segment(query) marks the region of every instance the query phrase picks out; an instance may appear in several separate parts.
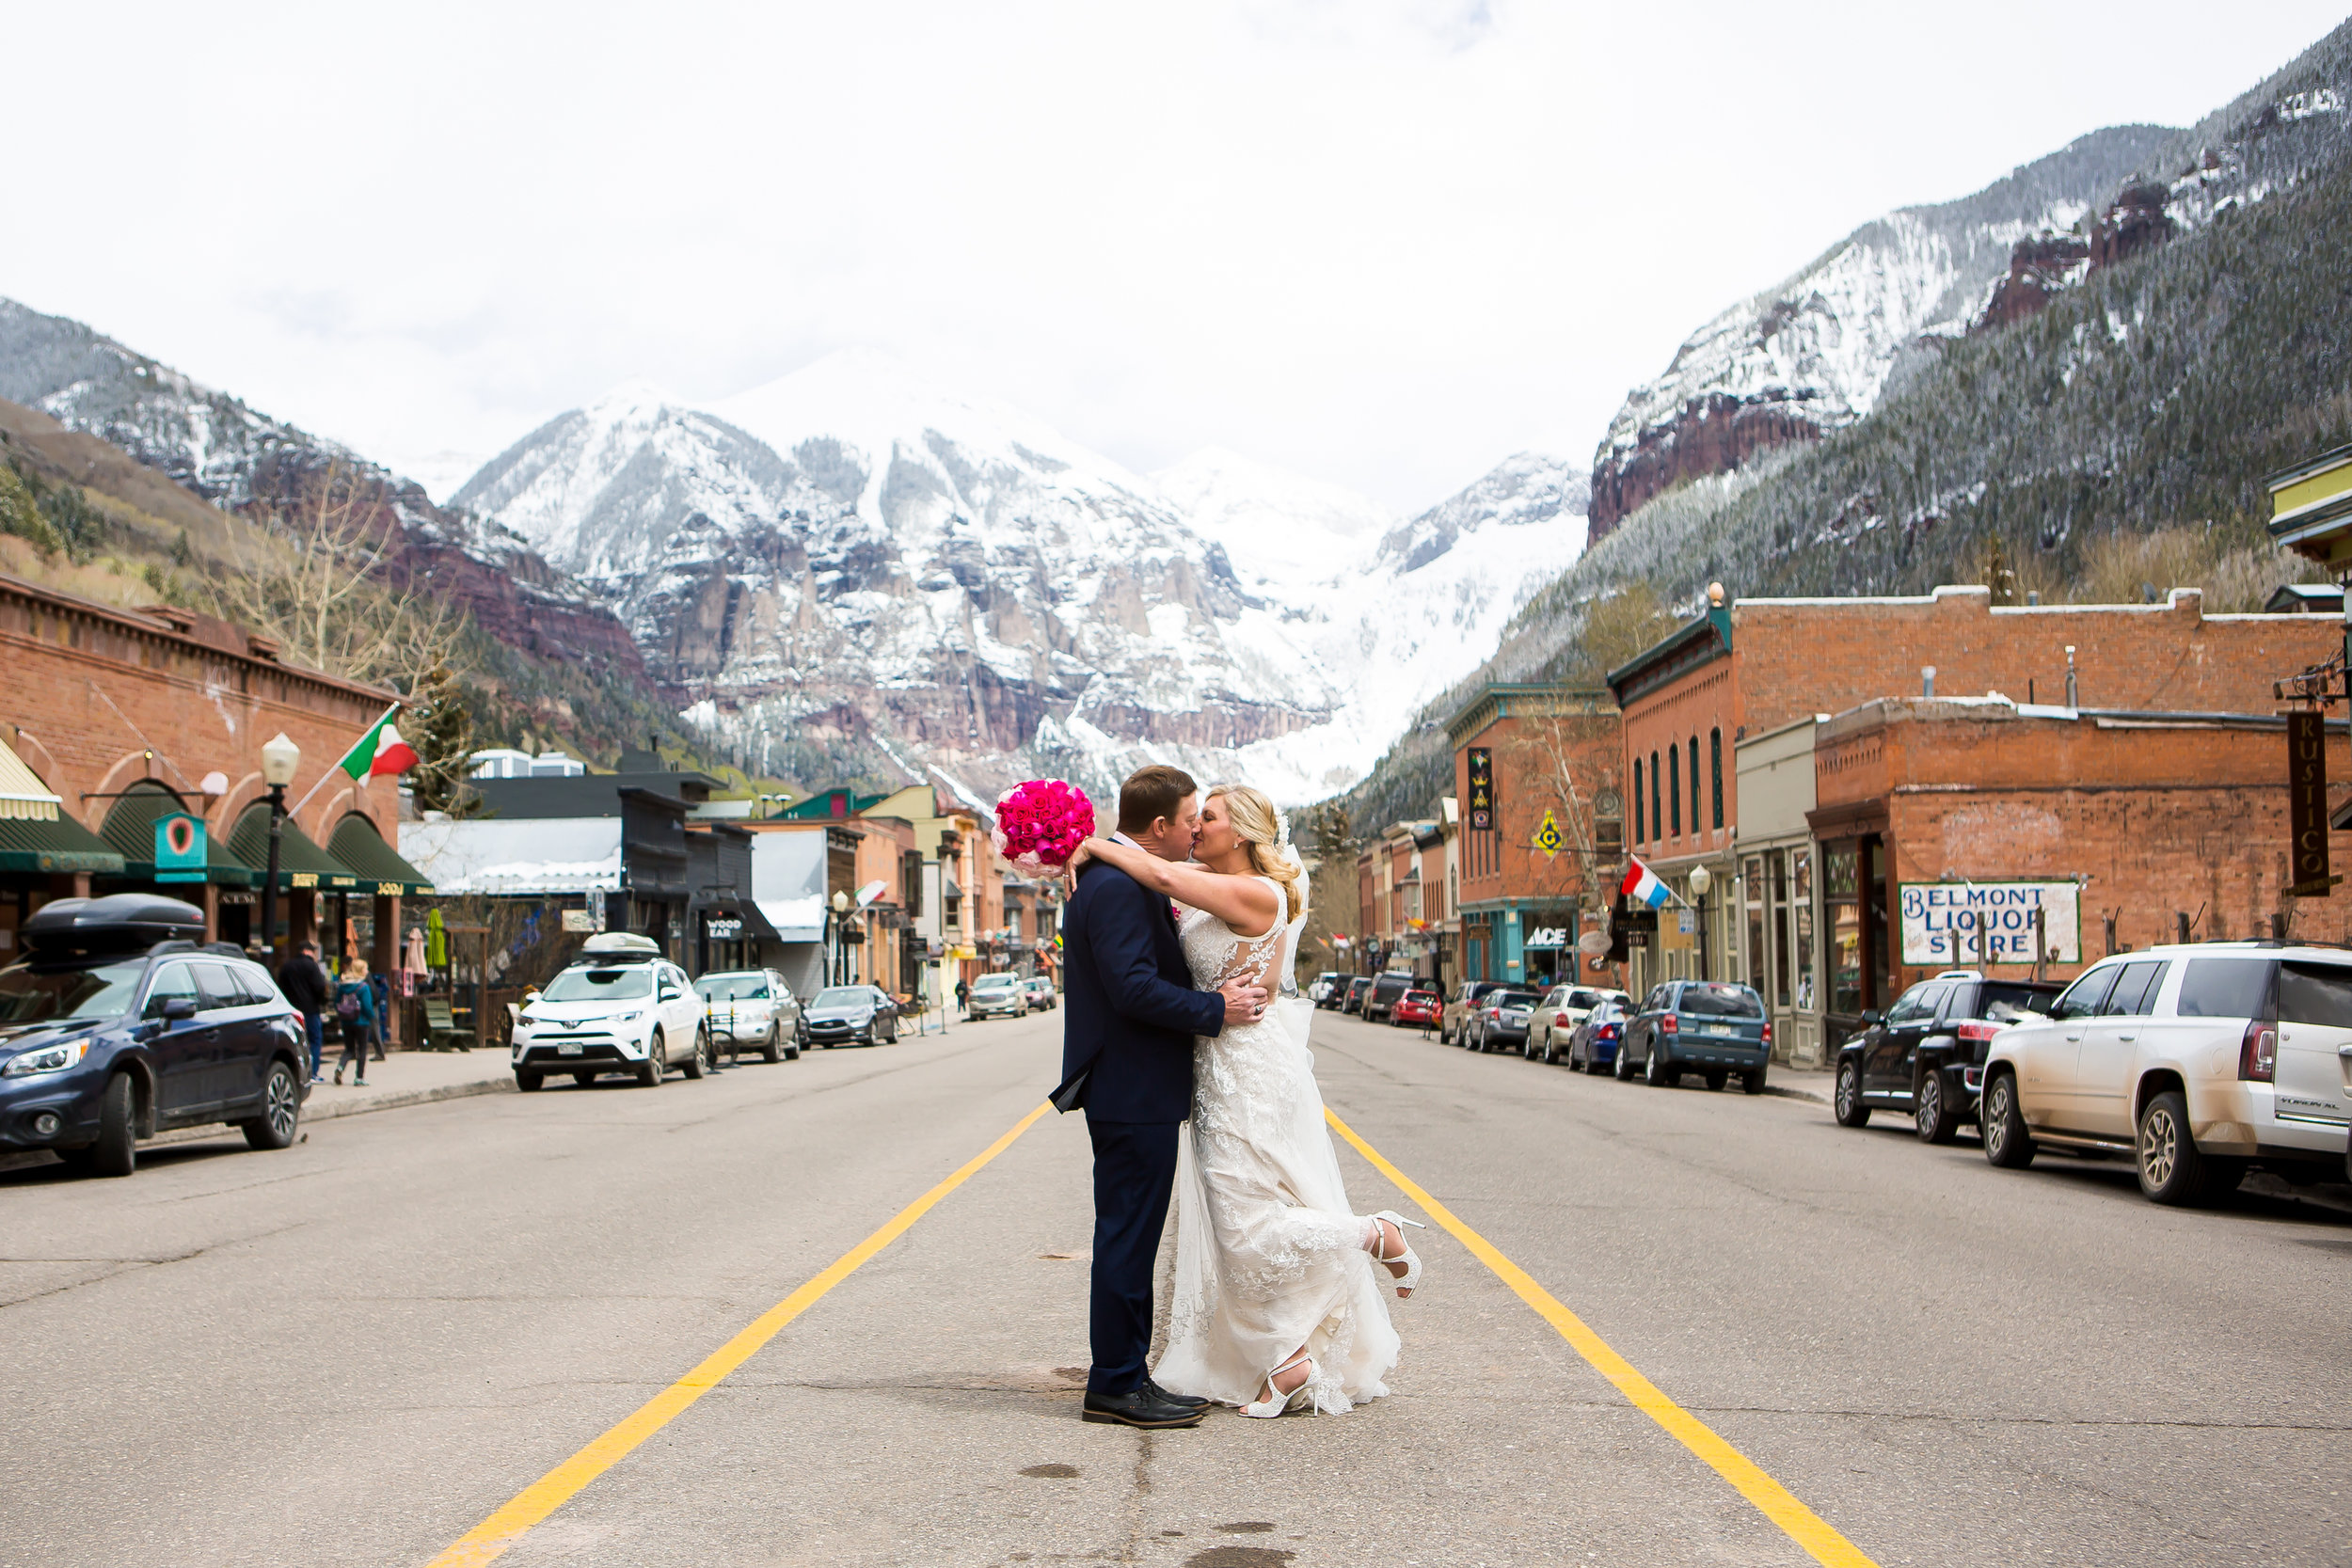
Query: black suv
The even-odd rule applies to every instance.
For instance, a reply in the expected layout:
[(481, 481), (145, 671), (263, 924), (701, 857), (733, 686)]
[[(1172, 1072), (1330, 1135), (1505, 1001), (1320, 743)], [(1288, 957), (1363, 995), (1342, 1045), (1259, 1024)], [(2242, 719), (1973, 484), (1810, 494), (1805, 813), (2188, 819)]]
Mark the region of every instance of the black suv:
[(1375, 978), (1361, 1004), (1361, 1016), (1368, 1022), (1389, 1021), (1393, 1006), (1417, 984), (1412, 975), (1385, 974)]
[(281, 1149), (294, 1142), (303, 1100), (306, 1039), (301, 1019), (262, 969), (231, 944), (200, 942), (203, 915), (186, 902), (124, 893), (100, 898), (54, 900), (34, 913), (18, 934), (29, 957), (0, 971), (0, 1150), (51, 1149), (78, 1173), (122, 1176), (135, 1171), (136, 1140), (167, 1129), (217, 1123), (237, 1125), (254, 1148)]
[(1977, 1120), (1977, 1091), (1972, 1080), (1984, 1061), (1988, 1041), (2000, 1027), (2026, 1013), (2044, 1013), (2064, 988), (2061, 983), (1987, 978), (1976, 970), (1947, 970), (1907, 990), (1885, 1014), (1864, 1013), (1865, 1030), (1839, 1048), (1834, 1101), (1837, 1119), (1848, 1127), (1865, 1127), (1874, 1108), (1912, 1114), (1921, 1140), (1937, 1144), (1949, 1143), (1962, 1126)]

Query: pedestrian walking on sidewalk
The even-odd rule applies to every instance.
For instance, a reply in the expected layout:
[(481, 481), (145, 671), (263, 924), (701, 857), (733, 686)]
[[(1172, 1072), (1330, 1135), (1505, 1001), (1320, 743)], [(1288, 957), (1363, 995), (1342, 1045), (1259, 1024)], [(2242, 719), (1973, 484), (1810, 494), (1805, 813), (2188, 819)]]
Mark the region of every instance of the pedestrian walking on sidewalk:
[(365, 960), (354, 960), (337, 990), (335, 1010), (343, 1032), (343, 1051), (335, 1069), (333, 1082), (340, 1086), (344, 1067), (356, 1063), (355, 1086), (363, 1086), (377, 1016), (373, 989), (368, 982), (368, 966)]
[(965, 1011), (968, 1017), (969, 986), (965, 979), (960, 976), (955, 985), (954, 991), (958, 1009)]
[(390, 985), (388, 976), (382, 974), (369, 974), (367, 977), (374, 1006), (374, 1019), (373, 1030), (373, 1060), (380, 1062), (386, 1059), (391, 1005)]
[(278, 984), (288, 1002), (296, 1008), (303, 1018), (309, 1050), (309, 1079), (314, 1083), (321, 1074), (324, 1039), (324, 1015), (329, 1000), (329, 980), (318, 960), (316, 945), (307, 942), (297, 944), (278, 974)]

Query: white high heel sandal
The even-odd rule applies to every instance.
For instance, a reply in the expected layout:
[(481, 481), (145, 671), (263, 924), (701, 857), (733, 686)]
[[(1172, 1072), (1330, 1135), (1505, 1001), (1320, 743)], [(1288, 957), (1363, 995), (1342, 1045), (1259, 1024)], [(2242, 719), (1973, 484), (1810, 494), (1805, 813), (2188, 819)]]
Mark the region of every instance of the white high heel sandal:
[(1383, 1265), (1403, 1261), (1407, 1271), (1401, 1276), (1390, 1275), (1399, 1299), (1406, 1299), (1417, 1287), (1422, 1270), (1422, 1260), (1404, 1235), (1404, 1227), (1427, 1228), (1421, 1222), (1413, 1221), (1392, 1211), (1383, 1211), (1373, 1216), (1376, 1222), (1385, 1222), (1395, 1227), (1402, 1254), (1397, 1256), (1385, 1256), (1385, 1232), (1376, 1230), (1373, 1247), (1369, 1249), (1375, 1263)]
[[(1269, 1418), (1282, 1416), (1309, 1396), (1308, 1389), (1316, 1370), (1312, 1356), (1303, 1348), (1292, 1357), (1268, 1374), (1263, 1386), (1268, 1398), (1240, 1405), (1240, 1414), (1248, 1418)], [(1308, 1375), (1295, 1388), (1285, 1394), (1275, 1386), (1274, 1379), (1303, 1364), (1308, 1368)]]

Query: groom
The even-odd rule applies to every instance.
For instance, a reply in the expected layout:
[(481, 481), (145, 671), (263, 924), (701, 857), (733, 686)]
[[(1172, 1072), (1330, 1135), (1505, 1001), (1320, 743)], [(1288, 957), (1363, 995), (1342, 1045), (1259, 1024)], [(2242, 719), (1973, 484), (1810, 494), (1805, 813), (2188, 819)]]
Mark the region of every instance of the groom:
[[(1089, 860), (1064, 911), (1064, 1082), (1053, 1101), (1063, 1111), (1084, 1106), (1092, 1145), (1095, 1210), (1090, 1297), (1091, 1363), (1083, 1419), (1151, 1428), (1191, 1426), (1200, 1419), (1206, 1402), (1169, 1395), (1151, 1381), (1146, 1369), (1152, 1328), (1153, 1266), (1170, 1199), (1181, 1124), (1191, 1115), (1194, 1038), (1260, 1016), (1267, 992), (1237, 980), (1214, 992), (1195, 991), (1177, 935), (1174, 906), (1111, 865)], [(1189, 860), (1200, 825), (1198, 785), (1175, 767), (1152, 766), (1131, 774), (1120, 789), (1118, 835), (1165, 861)]]

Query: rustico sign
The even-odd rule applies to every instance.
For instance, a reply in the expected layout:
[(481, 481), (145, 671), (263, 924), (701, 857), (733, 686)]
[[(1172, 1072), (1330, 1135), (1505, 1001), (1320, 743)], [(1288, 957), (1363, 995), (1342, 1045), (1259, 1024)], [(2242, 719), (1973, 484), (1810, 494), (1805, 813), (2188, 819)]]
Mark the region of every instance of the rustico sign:
[(1899, 883), (1902, 962), (1907, 965), (2000, 964), (2030, 965), (2036, 962), (2037, 913), (2043, 948), (2042, 961), (2069, 965), (2080, 962), (2079, 887), (2074, 880)]

